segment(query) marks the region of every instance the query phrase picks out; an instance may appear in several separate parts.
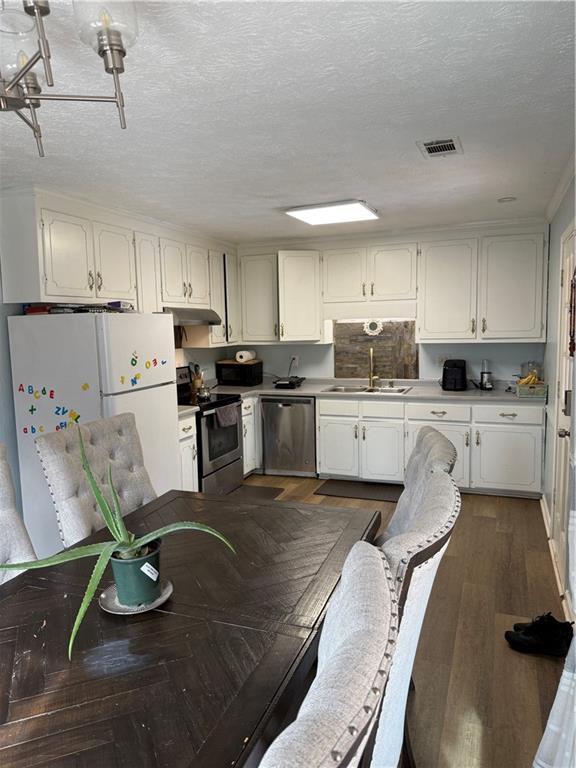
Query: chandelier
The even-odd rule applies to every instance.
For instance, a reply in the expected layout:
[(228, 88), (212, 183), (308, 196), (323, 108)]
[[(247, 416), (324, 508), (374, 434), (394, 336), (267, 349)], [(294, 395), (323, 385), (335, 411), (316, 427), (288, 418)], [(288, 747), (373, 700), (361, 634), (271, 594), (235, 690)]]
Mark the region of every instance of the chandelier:
[(3, 1), (0, 13), (0, 111), (13, 112), (32, 130), (37, 143), (39, 155), (44, 157), (41, 128), (38, 121), (37, 112), (43, 100), (115, 103), (118, 110), (121, 128), (126, 128), (123, 96), (120, 84), (120, 75), (124, 70), (124, 60), (126, 49), (134, 43), (138, 34), (136, 12), (134, 2), (95, 2), (91, 0), (73, 0), (74, 14), (81, 40), (92, 47), (102, 59), (106, 72), (112, 75), (114, 84), (114, 96), (56, 94), (43, 92), (40, 83), (40, 77), (32, 70), (42, 60), (44, 81), (51, 88), (54, 83), (52, 71), (50, 49), (44, 26), (44, 18), (50, 14), (49, 0), (23, 0), (23, 12), (5, 9)]

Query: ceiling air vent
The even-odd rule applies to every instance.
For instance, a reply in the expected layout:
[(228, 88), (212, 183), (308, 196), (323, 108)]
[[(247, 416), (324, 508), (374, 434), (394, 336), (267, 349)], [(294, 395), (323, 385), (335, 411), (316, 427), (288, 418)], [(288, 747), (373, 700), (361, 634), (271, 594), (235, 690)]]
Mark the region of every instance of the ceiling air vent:
[(437, 139), (428, 141), (416, 142), (423, 155), (427, 157), (442, 157), (457, 154), (462, 154), (463, 152), (462, 146), (460, 140), (457, 138)]

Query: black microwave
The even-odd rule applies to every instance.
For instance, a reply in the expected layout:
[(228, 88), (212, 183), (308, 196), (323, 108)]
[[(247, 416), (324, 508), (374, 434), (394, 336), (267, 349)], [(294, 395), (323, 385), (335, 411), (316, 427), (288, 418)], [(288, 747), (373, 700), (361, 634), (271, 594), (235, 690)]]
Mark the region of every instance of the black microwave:
[(257, 359), (244, 362), (238, 362), (235, 360), (226, 360), (216, 361), (216, 377), (219, 385), (238, 386), (247, 387), (256, 386), (262, 383), (263, 379), (263, 362)]

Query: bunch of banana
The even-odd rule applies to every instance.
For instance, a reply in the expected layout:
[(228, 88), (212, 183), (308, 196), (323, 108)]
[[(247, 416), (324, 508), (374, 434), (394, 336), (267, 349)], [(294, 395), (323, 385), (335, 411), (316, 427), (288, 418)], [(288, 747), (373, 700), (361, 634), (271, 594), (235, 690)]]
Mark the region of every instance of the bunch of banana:
[(518, 380), (518, 384), (523, 385), (533, 385), (539, 383), (539, 379), (536, 370), (531, 370), (525, 377)]

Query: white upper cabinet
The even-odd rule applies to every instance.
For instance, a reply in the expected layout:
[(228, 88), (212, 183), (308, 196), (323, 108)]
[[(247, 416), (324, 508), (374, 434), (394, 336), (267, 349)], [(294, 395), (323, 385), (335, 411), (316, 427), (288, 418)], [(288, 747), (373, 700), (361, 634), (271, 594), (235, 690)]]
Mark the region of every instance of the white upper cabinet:
[(276, 341), (278, 337), (278, 270), (276, 253), (264, 255), (252, 255), (242, 256), (240, 262), (243, 341), (254, 342)]
[(417, 326), (416, 341), (435, 340), (458, 341), (468, 341), (476, 339), (477, 329), (476, 297), (477, 291), (477, 239), (462, 239), (449, 241), (422, 243), (418, 277)]
[(317, 341), (321, 338), (320, 315), (320, 259), (318, 251), (278, 251), (278, 280), (280, 340), (284, 342), (299, 341)]
[(361, 302), (366, 300), (367, 292), (366, 259), (366, 248), (349, 248), (347, 249), (332, 249), (323, 251), (322, 256), (323, 299), (324, 303), (351, 302)]
[(47, 209), (41, 209), (41, 227), (43, 238), (45, 289), (46, 297), (69, 297), (93, 298), (95, 294), (96, 278), (94, 266), (94, 257), (92, 223), (87, 219)]
[(518, 339), (545, 340), (545, 326), (543, 310), (545, 279), (545, 266), (543, 236), (539, 234), (494, 236), (482, 238), (479, 271), (479, 301), (478, 324), (480, 337), (484, 339)]
[(150, 313), (161, 311), (160, 269), (159, 264), (159, 241), (156, 235), (136, 231), (134, 235), (134, 247), (136, 262), (137, 288), (137, 305), (140, 312)]
[(225, 277), (226, 297), (227, 341), (230, 343), (240, 342), (242, 337), (241, 332), (241, 313), (240, 290), (238, 256), (234, 253), (225, 252)]
[(193, 306), (203, 307), (210, 306), (210, 285), (208, 253), (206, 249), (191, 245), (186, 245), (187, 267), (187, 303)]
[(137, 298), (135, 259), (133, 240), (133, 231), (122, 227), (95, 221), (93, 225), (96, 274), (96, 294), (100, 299), (109, 300), (123, 300), (130, 301), (136, 304)]
[(179, 304), (186, 305), (188, 292), (186, 244), (170, 239), (160, 237), (160, 252), (162, 287), (162, 299), (165, 304)]
[(417, 247), (416, 243), (379, 245), (368, 248), (368, 269), (370, 288), (367, 292), (370, 301), (397, 300), (412, 300), (416, 298), (416, 281)]
[(211, 307), (219, 316), (221, 320), (220, 325), (214, 325), (210, 327), (211, 344), (223, 344), (226, 340), (226, 315), (225, 294), (224, 271), (224, 254), (219, 251), (210, 250), (209, 255), (210, 285), (211, 294), (210, 298), (211, 302)]

